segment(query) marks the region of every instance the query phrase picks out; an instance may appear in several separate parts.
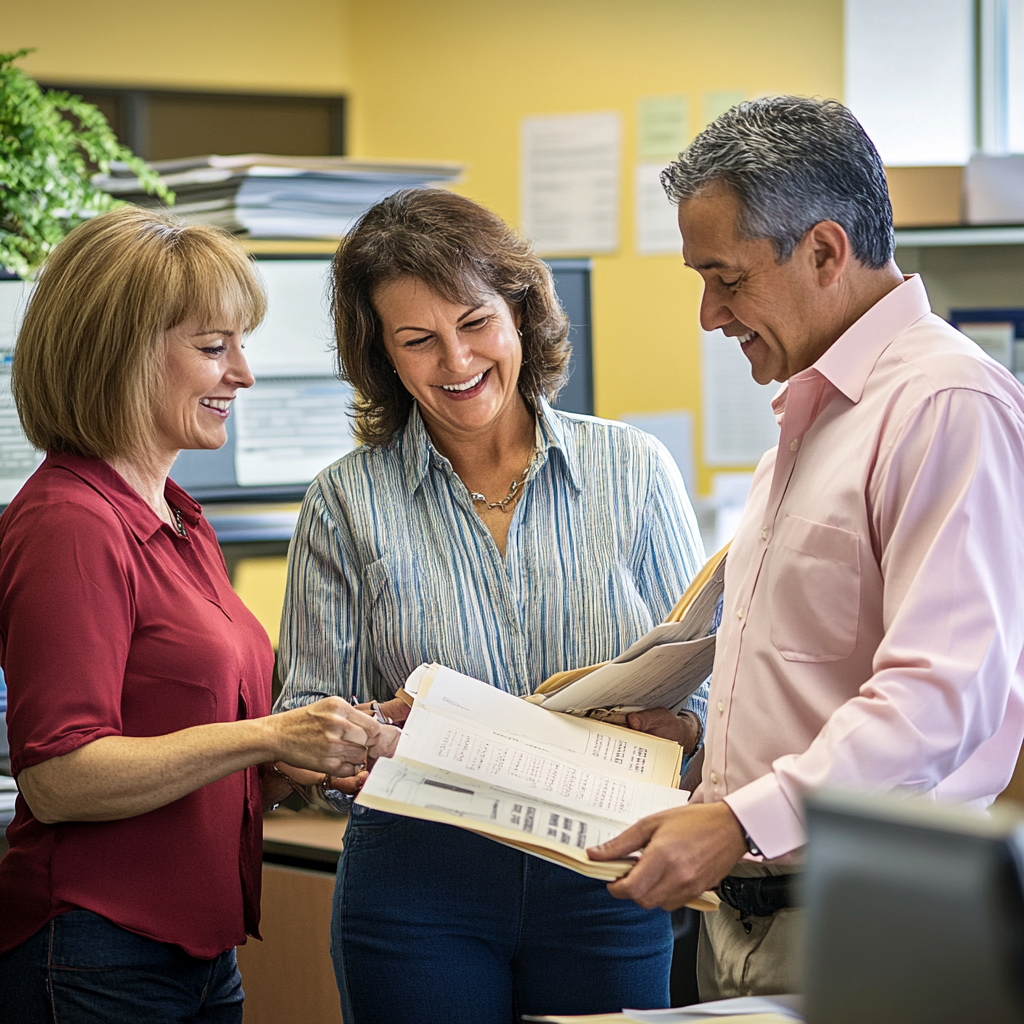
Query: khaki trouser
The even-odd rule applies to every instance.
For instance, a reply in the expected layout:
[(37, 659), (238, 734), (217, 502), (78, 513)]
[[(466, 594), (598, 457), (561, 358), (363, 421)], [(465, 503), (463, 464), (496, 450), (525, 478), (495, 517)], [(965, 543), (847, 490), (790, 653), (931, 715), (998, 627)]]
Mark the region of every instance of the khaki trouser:
[[(749, 934), (739, 919), (739, 912), (723, 903), (717, 913), (702, 913), (697, 962), (698, 987), (701, 1001), (747, 996), (795, 993), (802, 991), (802, 943), (803, 911), (797, 907), (784, 909), (769, 917), (748, 918)], [(777, 874), (786, 871), (746, 864), (737, 866), (733, 874)]]

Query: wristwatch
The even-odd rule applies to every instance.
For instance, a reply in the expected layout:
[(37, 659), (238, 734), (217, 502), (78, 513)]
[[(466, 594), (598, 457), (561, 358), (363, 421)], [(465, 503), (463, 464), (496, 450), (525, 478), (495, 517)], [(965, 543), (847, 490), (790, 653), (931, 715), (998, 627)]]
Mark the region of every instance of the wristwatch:
[(749, 853), (754, 856), (763, 856), (762, 852), (741, 823), (741, 827), (743, 830), (743, 837)]

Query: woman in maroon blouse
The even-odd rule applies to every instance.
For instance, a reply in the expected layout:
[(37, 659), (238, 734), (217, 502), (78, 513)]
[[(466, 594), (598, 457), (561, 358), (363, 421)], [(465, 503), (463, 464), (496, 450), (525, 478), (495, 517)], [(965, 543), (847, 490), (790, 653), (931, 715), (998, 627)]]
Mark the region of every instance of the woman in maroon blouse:
[(272, 650), (266, 634), (231, 589), (214, 533), (194, 500), (167, 478), (179, 449), (221, 447), (232, 398), (254, 382), (242, 352), (243, 336), (261, 321), (266, 303), (250, 260), (230, 237), (209, 228), (183, 226), (153, 213), (126, 207), (78, 227), (51, 255), (30, 302), (15, 349), (12, 384), (24, 430), (46, 459), (0, 518), (0, 659), (7, 681), (11, 766), (20, 790), (7, 853), (0, 865), (0, 1021), (33, 1024), (44, 1021), (241, 1021), (242, 993), (233, 948), (259, 929), (262, 805), (281, 799), (290, 786), (273, 762), (300, 767), (287, 772), (302, 783), (352, 774), (380, 734), (380, 726), (336, 697), (269, 717)]

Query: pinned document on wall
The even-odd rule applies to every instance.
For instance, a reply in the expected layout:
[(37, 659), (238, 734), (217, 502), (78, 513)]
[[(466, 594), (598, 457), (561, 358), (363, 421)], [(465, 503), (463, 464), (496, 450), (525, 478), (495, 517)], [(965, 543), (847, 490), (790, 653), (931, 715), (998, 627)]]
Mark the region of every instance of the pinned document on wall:
[(747, 98), (746, 91), (739, 89), (726, 89), (704, 92), (702, 99), (702, 123), (705, 127), (730, 109)]
[(976, 343), (989, 355), (1016, 375), (1024, 383), (1024, 308), (954, 308), (949, 311), (949, 322)]
[(693, 444), (693, 415), (687, 410), (665, 410), (656, 412), (627, 413), (619, 417), (624, 421), (654, 436), (665, 445), (680, 471), (688, 493), (695, 496), (697, 483)]
[(778, 443), (779, 429), (771, 404), (778, 385), (759, 385), (752, 379), (750, 364), (735, 338), (727, 338), (721, 330), (710, 332), (701, 330), (702, 363), (703, 445), (705, 464), (709, 466), (734, 467), (755, 465), (764, 453)]
[(617, 250), (620, 194), (621, 122), (618, 114), (609, 112), (558, 116), (540, 116), (523, 119), (521, 130), (521, 174), (522, 230), (534, 242), (538, 252), (545, 255), (607, 253)]
[(682, 94), (641, 98), (637, 103), (637, 150), (639, 161), (635, 168), (635, 215), (637, 252), (644, 255), (679, 254), (681, 244), (677, 222), (677, 207), (668, 199), (660, 179), (661, 172), (688, 143), (690, 130), (689, 100)]
[(659, 255), (672, 254), (678, 256), (681, 251), (681, 239), (678, 223), (678, 207), (669, 199), (659, 177), (666, 164), (659, 162), (638, 164), (635, 169), (635, 201), (636, 245), (638, 253), (645, 255)]
[(666, 163), (675, 158), (688, 142), (690, 129), (690, 115), (688, 98), (681, 94), (642, 98), (637, 101), (637, 148), (639, 160), (643, 163), (660, 162)]

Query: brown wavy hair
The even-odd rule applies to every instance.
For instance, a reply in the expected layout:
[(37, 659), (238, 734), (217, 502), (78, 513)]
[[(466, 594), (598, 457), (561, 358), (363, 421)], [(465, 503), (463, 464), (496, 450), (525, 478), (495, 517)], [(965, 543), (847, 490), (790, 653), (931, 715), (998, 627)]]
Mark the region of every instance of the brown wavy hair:
[(30, 442), (38, 449), (105, 458), (138, 456), (155, 433), (154, 413), (164, 388), (164, 332), (193, 316), (209, 325), (223, 318), (251, 332), (263, 319), (267, 301), (251, 259), (236, 239), (217, 228), (186, 224), (154, 211), (125, 206), (82, 223), (57, 245), (44, 265), (24, 317), (14, 349), (11, 384), (21, 423)]
[(517, 387), (530, 408), (535, 408), (541, 396), (553, 401), (565, 381), (570, 354), (569, 324), (556, 295), (549, 267), (532, 252), (532, 246), (492, 212), (462, 196), (432, 187), (399, 191), (371, 207), (342, 242), (333, 260), (332, 302), (340, 376), (355, 387), (356, 436), (367, 445), (387, 445), (405, 425), (413, 402), (387, 357), (374, 295), (382, 285), (403, 277), (416, 277), (447, 301), (473, 307), (491, 292), (502, 297), (518, 320), (524, 354)]

